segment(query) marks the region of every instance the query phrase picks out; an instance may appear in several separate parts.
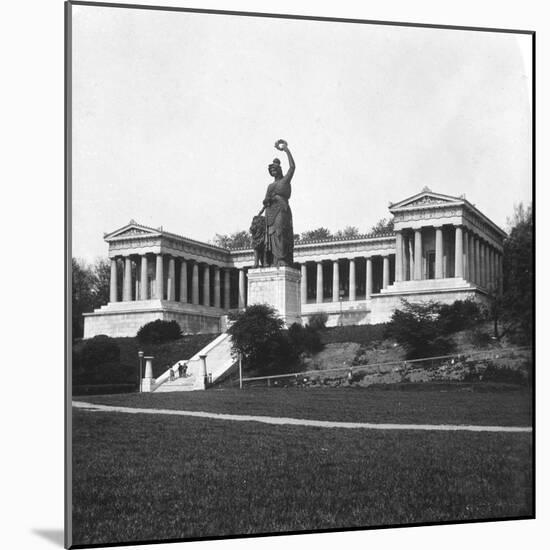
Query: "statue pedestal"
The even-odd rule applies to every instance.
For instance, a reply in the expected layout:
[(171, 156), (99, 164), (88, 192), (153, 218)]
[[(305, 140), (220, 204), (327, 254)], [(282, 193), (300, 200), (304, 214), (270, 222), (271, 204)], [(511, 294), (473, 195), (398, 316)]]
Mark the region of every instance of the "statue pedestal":
[(284, 322), (286, 328), (295, 323), (301, 324), (301, 272), (291, 267), (265, 267), (265, 268), (248, 269), (248, 305), (259, 304), (267, 304), (275, 308), (279, 316)]

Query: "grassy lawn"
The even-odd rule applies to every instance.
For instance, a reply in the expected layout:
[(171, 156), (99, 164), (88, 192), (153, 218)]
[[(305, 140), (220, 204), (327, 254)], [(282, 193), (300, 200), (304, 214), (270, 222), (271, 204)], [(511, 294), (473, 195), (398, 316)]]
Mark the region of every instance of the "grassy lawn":
[[(531, 472), (531, 434), (348, 431), (335, 429), (277, 426), (169, 416), (165, 417), (73, 410), (73, 505), (74, 545), (254, 533), (369, 526), (532, 515)], [(351, 419), (353, 407), (362, 402), (358, 416), (405, 421), (413, 418), (476, 419), (481, 423), (513, 423), (505, 410), (482, 419), (483, 400), (469, 406), (472, 395), (418, 396), (419, 400), (402, 391), (401, 412), (391, 411), (399, 400), (389, 392), (356, 392), (328, 394), (278, 391), (243, 394), (239, 403), (235, 393), (225, 392), (179, 396), (144, 396), (130, 403), (114, 396), (108, 400), (149, 406), (205, 408), (207, 395), (212, 409), (276, 414), (273, 403), (286, 415), (320, 417), (320, 411), (340, 420)], [(488, 409), (506, 405), (506, 399), (499, 395)], [(433, 407), (420, 406), (434, 397)], [(473, 416), (467, 412), (468, 408), (478, 409)]]
[(524, 389), (501, 391), (465, 391), (463, 386), (446, 385), (444, 390), (432, 386), (422, 391), (381, 390), (364, 388), (260, 389), (239, 390), (235, 389), (213, 390), (205, 392), (186, 392), (147, 394), (127, 394), (103, 396), (86, 396), (81, 399), (89, 402), (132, 407), (143, 407), (241, 414), (279, 416), (325, 420), (369, 422), (474, 424), (479, 425), (528, 426), (532, 425), (531, 412), (531, 393)]

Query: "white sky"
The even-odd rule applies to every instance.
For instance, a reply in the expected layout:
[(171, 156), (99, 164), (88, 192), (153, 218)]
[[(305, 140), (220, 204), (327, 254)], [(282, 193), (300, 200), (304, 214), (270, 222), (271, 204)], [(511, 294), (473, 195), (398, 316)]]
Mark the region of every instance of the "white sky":
[(426, 185), (438, 193), (462, 194), (503, 228), (516, 202), (531, 202), (531, 80), (530, 37), (508, 34), (137, 10), (73, 6), (73, 255), (91, 260), (108, 252), (102, 236), (132, 220), (208, 242), (216, 234), (249, 228), (251, 217), (259, 210), (270, 179), (266, 167), (276, 155), (287, 165), (285, 156), (272, 147), (277, 138), (287, 139), (297, 164), (291, 201), (295, 233), (323, 225), (333, 231), (354, 224), (364, 233), (380, 218), (389, 216), (387, 205), (419, 192)]

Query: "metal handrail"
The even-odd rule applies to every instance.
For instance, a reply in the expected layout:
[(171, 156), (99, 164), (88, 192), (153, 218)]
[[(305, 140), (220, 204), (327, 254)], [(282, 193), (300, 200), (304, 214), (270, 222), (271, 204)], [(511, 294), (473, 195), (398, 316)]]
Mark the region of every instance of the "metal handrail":
[(395, 365), (399, 365), (415, 363), (426, 361), (431, 361), (464, 357), (470, 357), (485, 354), (490, 354), (495, 355), (510, 351), (518, 352), (532, 350), (532, 347), (524, 347), (520, 348), (503, 348), (496, 350), (488, 350), (469, 353), (462, 353), (408, 360), (400, 360), (388, 362), (338, 367), (319, 370), (298, 371), (298, 372), (277, 375), (243, 378), (242, 382), (294, 377), (299, 375), (301, 376), (315, 374), (321, 374), (329, 372), (347, 371), (365, 368), (379, 367)]

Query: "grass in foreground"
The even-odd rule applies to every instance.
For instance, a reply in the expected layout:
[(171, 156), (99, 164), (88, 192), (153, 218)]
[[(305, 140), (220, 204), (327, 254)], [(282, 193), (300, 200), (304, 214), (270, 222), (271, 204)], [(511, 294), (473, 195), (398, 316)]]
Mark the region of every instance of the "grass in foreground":
[(516, 426), (528, 426), (532, 425), (531, 410), (531, 393), (523, 389), (504, 391), (482, 392), (461, 391), (448, 386), (445, 391), (434, 389), (419, 391), (382, 390), (353, 388), (283, 389), (253, 389), (247, 390), (229, 389), (214, 391), (141, 394), (128, 394), (86, 397), (81, 400), (96, 403), (134, 407), (205, 411), (210, 412), (275, 416), (338, 421), (447, 424), (462, 424)]
[(532, 515), (531, 470), (531, 435), (523, 434), (377, 432), (297, 427), (268, 427), (258, 424), (74, 410), (73, 419), (73, 522), (74, 544), (83, 544), (273, 532), (526, 516)]

